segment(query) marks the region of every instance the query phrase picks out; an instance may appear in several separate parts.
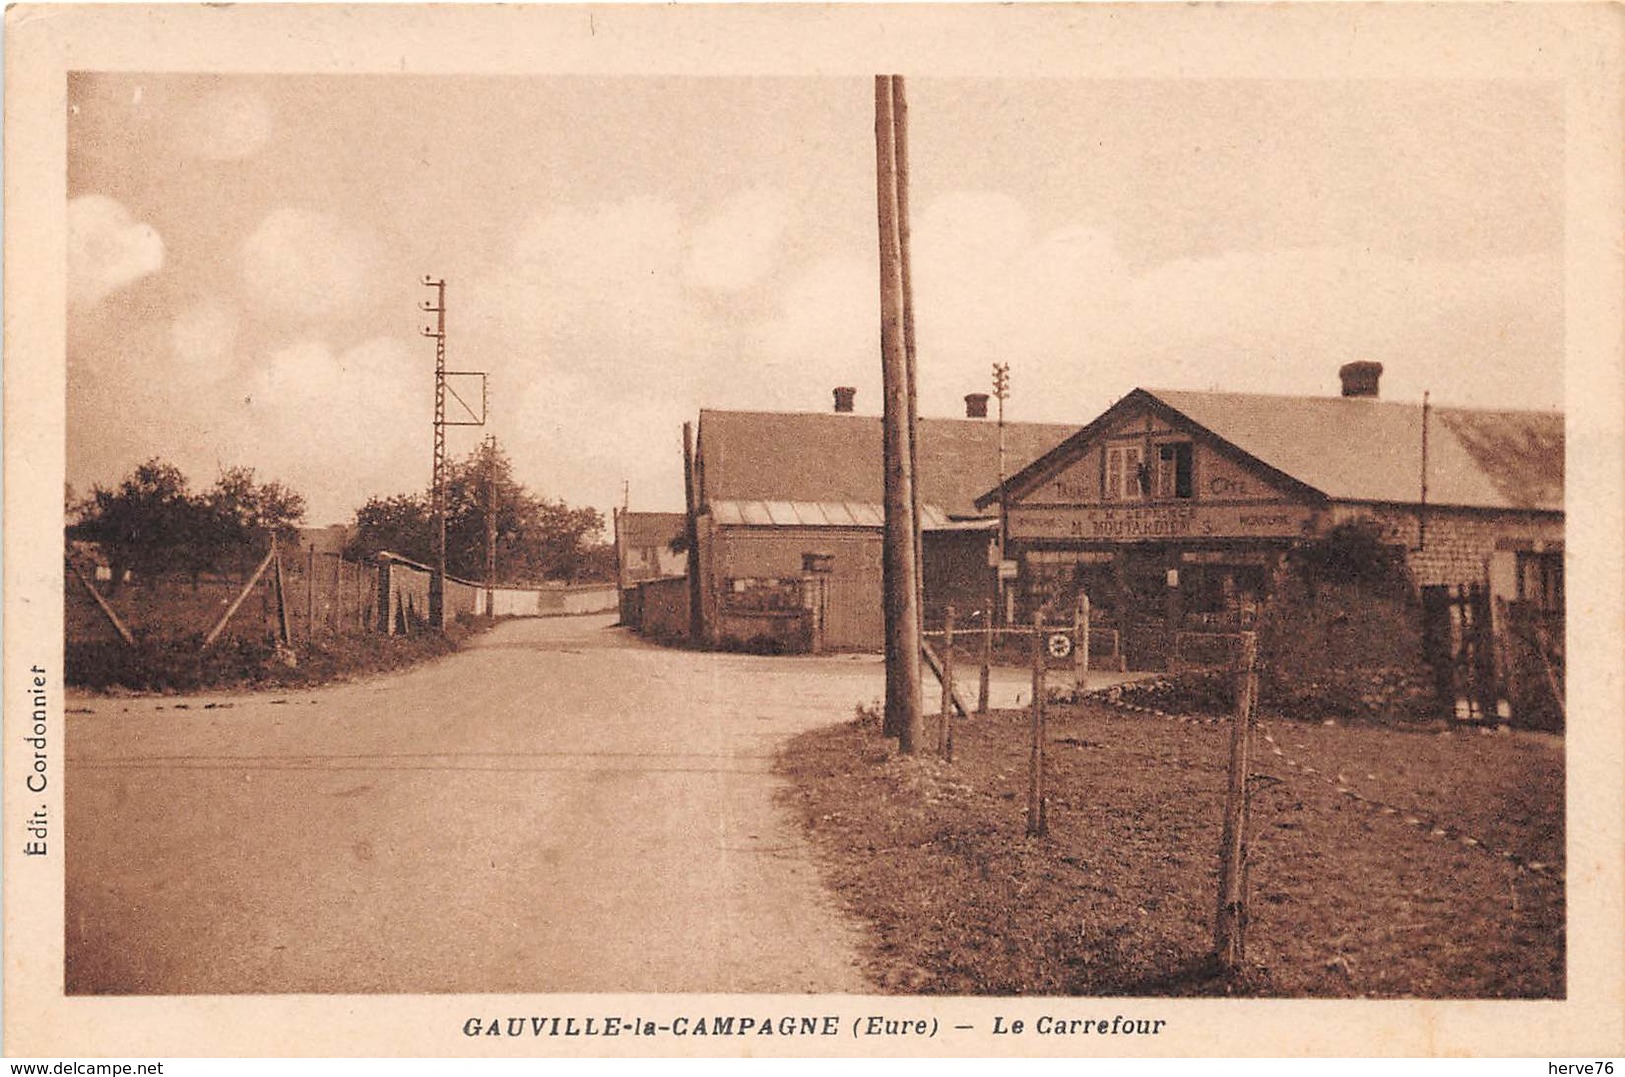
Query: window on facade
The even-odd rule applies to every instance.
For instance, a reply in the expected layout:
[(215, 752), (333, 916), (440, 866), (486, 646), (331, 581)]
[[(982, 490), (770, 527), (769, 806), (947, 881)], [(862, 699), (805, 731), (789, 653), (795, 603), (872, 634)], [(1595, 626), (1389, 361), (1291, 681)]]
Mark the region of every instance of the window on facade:
[(1564, 574), (1563, 555), (1559, 552), (1538, 553), (1520, 552), (1518, 556), (1518, 583), (1517, 596), (1519, 600), (1529, 602), (1541, 610), (1556, 612), (1564, 608)]
[(1187, 442), (1161, 444), (1158, 448), (1158, 462), (1156, 496), (1160, 498), (1190, 498), (1192, 494), (1192, 444)]
[(1138, 500), (1144, 495), (1141, 479), (1144, 462), (1144, 451), (1141, 445), (1125, 446), (1107, 447), (1106, 458), (1104, 498), (1108, 500)]
[(797, 578), (731, 578), (726, 581), (727, 593), (724, 599), (724, 606), (729, 609), (747, 611), (785, 610), (799, 608), (802, 604), (801, 581)]

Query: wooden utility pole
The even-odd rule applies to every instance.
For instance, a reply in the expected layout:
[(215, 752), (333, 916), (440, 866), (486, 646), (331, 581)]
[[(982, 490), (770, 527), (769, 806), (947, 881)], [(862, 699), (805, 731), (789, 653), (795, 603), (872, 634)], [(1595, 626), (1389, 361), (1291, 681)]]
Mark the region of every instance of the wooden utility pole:
[(315, 605), (316, 585), (315, 581), (316, 557), (316, 550), (313, 542), (307, 549), (306, 584), (306, 611), (307, 615), (306, 628), (307, 638), (315, 638)]
[(698, 517), (700, 506), (700, 493), (697, 482), (692, 424), (686, 421), (683, 425), (683, 442), (686, 510), (685, 519), (686, 567), (687, 572), (689, 641), (694, 644), (701, 643), (704, 635), (704, 620), (702, 606), (703, 593), (700, 576), (700, 552), (698, 548)]
[(895, 74), (891, 79), (899, 267), (901, 287), (903, 337), (908, 401), (909, 467), (911, 475), (910, 502), (914, 546), (916, 599), (917, 607), (924, 617), (923, 554), (918, 458), (917, 361), (911, 263), (911, 231), (909, 201), (909, 170), (906, 97), (903, 77)]
[(1220, 968), (1234, 972), (1244, 960), (1246, 927), (1248, 922), (1246, 883), (1250, 736), (1257, 693), (1256, 634), (1245, 631), (1242, 635), (1236, 683), (1236, 701), (1232, 729), (1228, 783), (1222, 834), (1218, 909), (1215, 932), (1215, 950)]
[(914, 510), (912, 403), (904, 320), (904, 291), (895, 104), (899, 91), (892, 76), (875, 77), (875, 116), (883, 384), (884, 533), (883, 566), (887, 683), (885, 733), (898, 738), (901, 752), (911, 755), (918, 750), (922, 731), (918, 556)]
[(1005, 402), (1009, 394), (1009, 363), (994, 363), (992, 368), (994, 395), (997, 400), (997, 460), (999, 517), (998, 555), (999, 563), (996, 578), (996, 602), (1001, 623), (1007, 625), (1013, 623), (1008, 600), (1009, 589), (1003, 573), (1003, 564), (1008, 557), (1009, 541), (1008, 513), (1006, 503), (1006, 475)]

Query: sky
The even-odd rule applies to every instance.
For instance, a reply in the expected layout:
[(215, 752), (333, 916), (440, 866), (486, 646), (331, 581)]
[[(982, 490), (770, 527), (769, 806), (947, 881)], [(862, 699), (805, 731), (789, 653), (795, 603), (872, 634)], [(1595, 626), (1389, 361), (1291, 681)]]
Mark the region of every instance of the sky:
[[(856, 385), (858, 412), (879, 414), (881, 374), (871, 79), (78, 74), (68, 86), (68, 482), (81, 495), (160, 455), (204, 488), (226, 467), (248, 466), (305, 494), (311, 524), (347, 522), (367, 497), (426, 490), (431, 478), (434, 343), (422, 335), (425, 274), (446, 279), (448, 367), (489, 372), (490, 425), (448, 431), (454, 457), (493, 433), (533, 492), (610, 512), (626, 492), (634, 510), (682, 508), (681, 424), (705, 408), (829, 411), (832, 386)], [(1140, 81), (909, 78), (913, 258), (921, 415), (963, 415), (963, 394), (989, 390), (992, 362), (1011, 364), (1010, 419), (1084, 424), (1133, 387), (1335, 395), (1338, 365), (1357, 358), (1384, 363), (1383, 398), (1501, 409), (1563, 406), (1564, 133), (1561, 88), (1540, 82)]]

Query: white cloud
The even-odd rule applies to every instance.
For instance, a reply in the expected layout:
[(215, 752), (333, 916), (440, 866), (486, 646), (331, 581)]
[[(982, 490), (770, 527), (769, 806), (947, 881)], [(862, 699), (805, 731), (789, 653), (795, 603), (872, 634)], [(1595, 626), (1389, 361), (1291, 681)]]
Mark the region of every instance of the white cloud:
[(830, 389), (839, 384), (858, 388), (857, 410), (875, 412), (880, 409), (879, 280), (877, 258), (829, 257), (811, 264), (787, 283), (777, 312), (750, 334), (748, 361), (711, 386), (705, 402), (712, 406), (770, 409), (823, 410), (831, 405)]
[(682, 227), (676, 207), (656, 199), (638, 198), (616, 202), (562, 206), (534, 213), (522, 222), (507, 257), (469, 288), (459, 324), (468, 327), (481, 351), (545, 358), (549, 364), (566, 363), (578, 371), (612, 378), (628, 363), (644, 364), (683, 349), (687, 333), (694, 327), (693, 311), (682, 289)]
[[(941, 198), (917, 216), (914, 252), (920, 403), (923, 414), (957, 415), (966, 392), (987, 390), (992, 361), (1012, 363), (1011, 415), (1020, 419), (1082, 422), (1132, 386), (1302, 393), (1307, 379), (1316, 379), (1328, 395), (1337, 391), (1336, 368), (1352, 358), (1372, 358), (1387, 365), (1383, 396), (1416, 400), (1429, 387), (1437, 401), (1477, 406), (1549, 406), (1562, 403), (1562, 382), (1550, 373), (1562, 356), (1562, 295), (1555, 284), (1538, 290), (1530, 282), (1562, 280), (1552, 255), (1457, 261), (1419, 261), (1354, 247), (1235, 252), (1132, 269), (1105, 233), (1076, 225), (1039, 232), (1018, 203), (1003, 196), (972, 193)], [(741, 380), (735, 397), (750, 395), (764, 407), (781, 406), (785, 396), (824, 404), (829, 383), (858, 384), (860, 410), (878, 410), (878, 306), (873, 258), (823, 261), (790, 282), (777, 314), (755, 330), (787, 386)]]
[(270, 213), (246, 240), (241, 251), (243, 281), (249, 298), (268, 314), (298, 323), (310, 323), (355, 312), (367, 302), (368, 291), (379, 268), (372, 241), (331, 214), (298, 208), (281, 208)]
[(687, 265), (689, 279), (701, 287), (724, 292), (740, 291), (758, 282), (773, 266), (790, 219), (790, 200), (782, 193), (763, 188), (739, 193), (722, 202), (711, 215), (697, 224), (693, 230)]
[(121, 288), (141, 278), (157, 272), (164, 263), (164, 244), (152, 225), (135, 221), (129, 210), (114, 199), (93, 193), (70, 200), (67, 210), (67, 278), (69, 304), (90, 308)]
[(238, 323), (236, 313), (215, 300), (207, 300), (183, 309), (170, 324), (172, 353), (181, 374), (195, 381), (216, 381), (231, 373)]
[[(255, 464), (266, 474), (284, 479), (306, 496), (314, 522), (345, 522), (370, 495), (421, 491), (428, 483), (431, 457), (432, 383), (406, 342), (393, 338), (372, 338), (339, 353), (321, 339), (303, 338), (267, 354), (246, 384), (244, 404), (249, 444), (256, 446)], [(405, 466), (421, 458), (421, 470)]]
[(251, 156), (265, 145), (273, 131), (273, 111), (262, 95), (247, 88), (228, 88), (207, 93), (189, 106), (182, 115), (179, 126), (180, 145), (186, 153), (211, 160), (236, 160)]

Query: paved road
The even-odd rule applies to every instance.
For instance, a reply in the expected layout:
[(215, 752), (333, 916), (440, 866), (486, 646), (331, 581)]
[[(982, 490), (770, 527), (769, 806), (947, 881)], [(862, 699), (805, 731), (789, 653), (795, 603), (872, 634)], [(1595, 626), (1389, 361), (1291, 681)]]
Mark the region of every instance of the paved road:
[(505, 622), (462, 653), (403, 674), (320, 690), (253, 696), (71, 701), (67, 806), (67, 944), (69, 992), (166, 993), (319, 992), (866, 992), (856, 961), (856, 931), (822, 889), (798, 828), (774, 804), (773, 754), (794, 731), (845, 719), (884, 690), (880, 664), (871, 658), (780, 659), (686, 653), (642, 645), (601, 617)]

